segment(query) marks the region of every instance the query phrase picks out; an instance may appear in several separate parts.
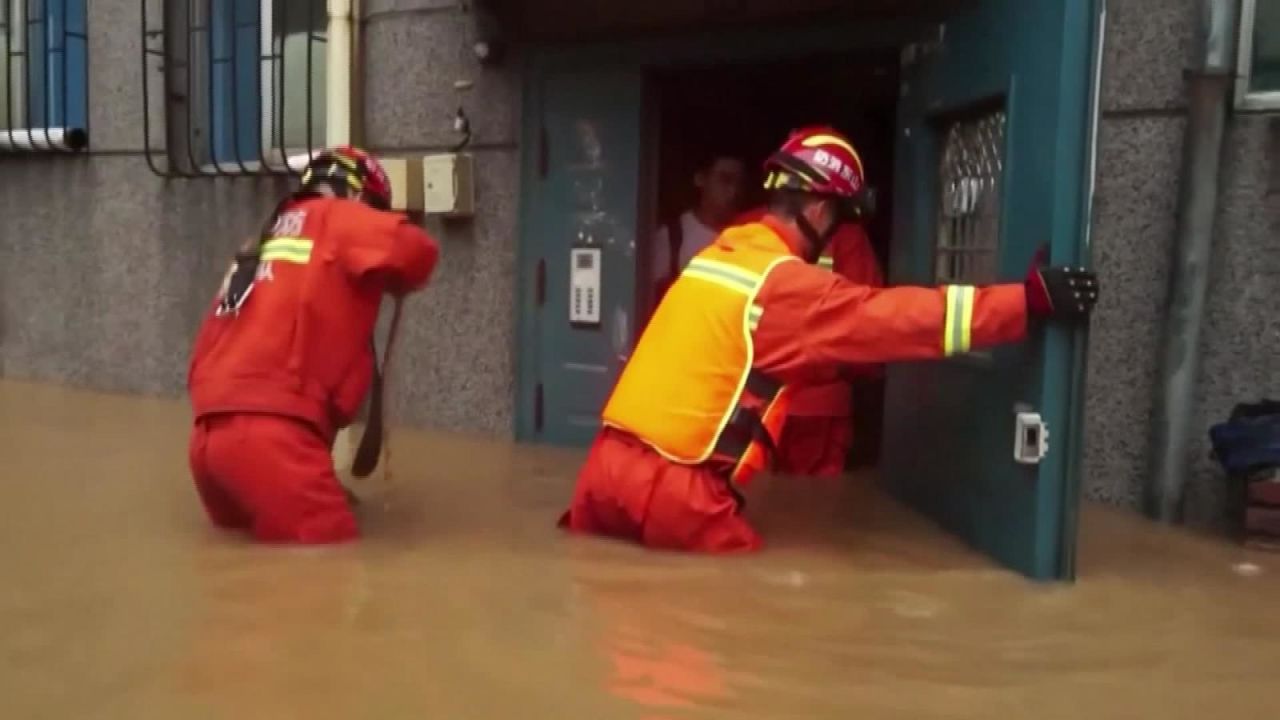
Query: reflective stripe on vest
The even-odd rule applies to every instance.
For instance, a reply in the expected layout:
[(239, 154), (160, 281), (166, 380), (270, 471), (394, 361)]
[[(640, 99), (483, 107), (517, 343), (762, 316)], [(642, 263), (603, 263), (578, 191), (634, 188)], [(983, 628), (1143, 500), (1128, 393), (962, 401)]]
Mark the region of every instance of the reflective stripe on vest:
[[(684, 464), (699, 464), (717, 455), (735, 465), (730, 480), (744, 479), (758, 469), (781, 428), (785, 394), (781, 385), (752, 370), (754, 355), (752, 334), (766, 312), (754, 299), (773, 268), (782, 262), (796, 259), (778, 237), (764, 225), (748, 225), (730, 229), (690, 261), (668, 291), (645, 330), (603, 411), (604, 424), (629, 432), (672, 461)], [(742, 403), (749, 396), (760, 412), (751, 412)]]
[(279, 261), (296, 264), (305, 264), (309, 263), (313, 247), (313, 241), (307, 238), (295, 237), (274, 237), (262, 244), (260, 254), (260, 261)]
[[(700, 258), (693, 258), (682, 275), (714, 283), (724, 288), (753, 298), (762, 279), (760, 276), (751, 274), (729, 264)], [(748, 308), (748, 327), (754, 333), (763, 315), (764, 308), (753, 302)]]
[(944, 327), (943, 347), (945, 356), (967, 353), (971, 347), (972, 325), (976, 292), (973, 286), (952, 285), (946, 287), (946, 311)]
[(834, 259), (831, 255), (825, 254), (820, 256), (816, 264), (822, 268), (830, 271), (834, 269)]
[(698, 257), (694, 257), (690, 262), (682, 276), (689, 276), (717, 284), (732, 291), (750, 296), (754, 295), (762, 279), (760, 275), (743, 270), (727, 263)]

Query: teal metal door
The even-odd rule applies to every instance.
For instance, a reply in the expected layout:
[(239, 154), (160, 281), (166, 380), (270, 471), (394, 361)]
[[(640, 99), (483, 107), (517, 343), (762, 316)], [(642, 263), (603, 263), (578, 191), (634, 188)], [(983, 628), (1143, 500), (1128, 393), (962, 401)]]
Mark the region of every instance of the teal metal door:
[[(986, 283), (1021, 279), (1039, 245), (1047, 245), (1054, 263), (1083, 263), (1085, 250), (1095, 23), (1092, 0), (978, 0), (948, 19), (933, 41), (904, 49), (895, 188), (895, 239), (890, 271), (894, 284)], [(898, 495), (1006, 566), (1041, 580), (1073, 576), (1079, 412), (1083, 333), (1035, 331), (1025, 343), (936, 363), (906, 364), (889, 369), (883, 466), (885, 482)], [(1020, 464), (1014, 460), (1015, 412), (1039, 412), (1049, 427), (1049, 451), (1039, 464)]]
[[(538, 122), (526, 122), (523, 178), (526, 190), (522, 212), (520, 272), (521, 311), (520, 386), (516, 425), (520, 439), (575, 447), (588, 444), (598, 428), (600, 412), (633, 344), (643, 81), (640, 68), (618, 70), (543, 68), (532, 71), (526, 91)], [(598, 288), (588, 282), (571, 289), (571, 256), (580, 270), (600, 269)], [(571, 319), (571, 308), (583, 314)]]

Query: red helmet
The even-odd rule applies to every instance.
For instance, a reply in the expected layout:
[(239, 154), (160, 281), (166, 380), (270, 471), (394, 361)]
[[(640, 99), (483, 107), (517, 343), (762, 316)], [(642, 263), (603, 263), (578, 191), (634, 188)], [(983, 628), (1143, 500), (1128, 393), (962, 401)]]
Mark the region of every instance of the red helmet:
[(851, 201), (843, 204), (857, 217), (872, 211), (873, 195), (866, 186), (862, 160), (850, 141), (830, 126), (815, 126), (794, 131), (783, 145), (765, 163), (766, 176), (765, 188), (769, 190), (788, 190), (835, 197)]
[(387, 173), (375, 158), (364, 151), (350, 146), (341, 146), (323, 151), (311, 160), (302, 176), (302, 188), (304, 192), (321, 183), (327, 183), (343, 197), (351, 195), (359, 198), (376, 209), (389, 210), (391, 205), (391, 185)]

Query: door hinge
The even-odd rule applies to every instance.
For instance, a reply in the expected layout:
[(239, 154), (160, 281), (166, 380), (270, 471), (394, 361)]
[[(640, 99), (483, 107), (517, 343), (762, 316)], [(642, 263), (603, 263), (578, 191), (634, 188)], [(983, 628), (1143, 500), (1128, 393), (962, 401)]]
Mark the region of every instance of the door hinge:
[(542, 383), (538, 383), (535, 388), (534, 407), (534, 427), (535, 433), (541, 433), (544, 426), (544, 396)]
[(548, 132), (545, 125), (540, 128), (539, 135), (538, 160), (538, 170), (540, 178), (546, 179), (549, 171), (549, 143)]
[(545, 258), (540, 258), (536, 267), (535, 278), (535, 306), (540, 308), (545, 305), (546, 297), (546, 263)]
[(940, 23), (932, 28), (933, 32), (931, 37), (927, 37), (922, 44), (921, 50), (927, 56), (935, 56), (943, 52), (946, 46), (946, 32), (947, 28), (946, 23)]
[(932, 32), (918, 41), (905, 44), (901, 50), (900, 61), (904, 68), (939, 54), (945, 49), (946, 29), (946, 23), (941, 23), (930, 28)]

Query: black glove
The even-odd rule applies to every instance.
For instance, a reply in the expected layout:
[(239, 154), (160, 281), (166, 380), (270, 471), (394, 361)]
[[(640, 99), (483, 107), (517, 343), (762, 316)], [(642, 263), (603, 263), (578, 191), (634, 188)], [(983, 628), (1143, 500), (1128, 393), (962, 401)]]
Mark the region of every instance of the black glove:
[(1025, 280), (1028, 315), (1066, 324), (1087, 324), (1099, 295), (1099, 284), (1095, 274), (1082, 268), (1052, 267), (1040, 267), (1034, 264)]

